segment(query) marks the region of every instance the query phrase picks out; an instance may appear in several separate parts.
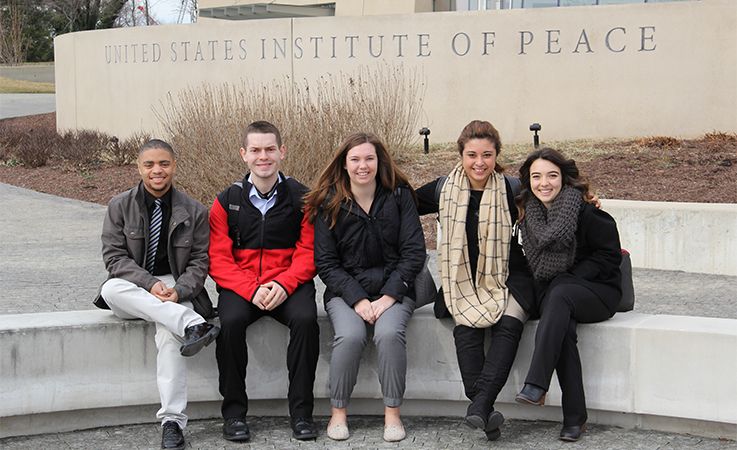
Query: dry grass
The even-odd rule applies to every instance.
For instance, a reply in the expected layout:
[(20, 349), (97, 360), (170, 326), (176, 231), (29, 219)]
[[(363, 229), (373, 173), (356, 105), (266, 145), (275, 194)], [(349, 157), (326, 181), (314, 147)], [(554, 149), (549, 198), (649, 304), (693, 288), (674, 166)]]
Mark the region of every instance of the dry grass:
[(678, 148), (681, 144), (681, 141), (675, 138), (667, 136), (653, 136), (649, 137), (642, 138), (637, 141), (637, 144), (643, 147), (651, 148), (670, 149)]
[(46, 83), (12, 79), (0, 76), (0, 94), (9, 93), (55, 93), (55, 85), (51, 83)]
[(246, 169), (238, 154), (244, 128), (254, 120), (267, 120), (278, 126), (289, 152), (283, 166), (283, 171), (310, 186), (331, 157), (342, 139), (357, 130), (376, 133), (395, 156), (401, 155), (416, 139), (425, 86), (419, 73), (382, 65), (374, 68), (361, 68), (357, 72), (323, 76), (315, 82), (291, 80), (287, 77), (265, 84), (242, 82), (238, 84), (225, 83), (220, 85), (207, 84), (183, 90), (171, 96), (154, 111), (178, 152), (178, 184), (192, 196), (205, 203), (210, 203), (216, 194), (230, 183), (241, 178)]

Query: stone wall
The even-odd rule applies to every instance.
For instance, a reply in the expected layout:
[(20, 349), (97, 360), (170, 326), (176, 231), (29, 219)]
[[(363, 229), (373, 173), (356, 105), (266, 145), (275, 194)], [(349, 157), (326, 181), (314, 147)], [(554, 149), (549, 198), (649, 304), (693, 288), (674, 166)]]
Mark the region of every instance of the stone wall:
[(121, 29), (65, 34), (55, 39), (57, 102), (57, 124), (59, 129), (92, 128), (123, 136), (142, 129), (156, 131), (157, 123), (152, 110), (180, 89), (205, 83), (237, 82), (244, 79), (262, 83), (273, 79), (314, 80), (324, 74), (351, 73), (362, 67), (383, 64), (417, 69), (425, 82), (424, 114), (417, 125), (431, 127), (433, 142), (454, 141), (464, 124), (479, 117), (497, 124), (505, 141), (528, 141), (530, 122), (542, 122), (544, 140), (659, 135), (690, 137), (714, 130), (736, 132), (737, 124), (737, 2), (729, 0), (706, 0), (682, 2), (487, 11), (239, 21), (208, 21), (198, 24)]

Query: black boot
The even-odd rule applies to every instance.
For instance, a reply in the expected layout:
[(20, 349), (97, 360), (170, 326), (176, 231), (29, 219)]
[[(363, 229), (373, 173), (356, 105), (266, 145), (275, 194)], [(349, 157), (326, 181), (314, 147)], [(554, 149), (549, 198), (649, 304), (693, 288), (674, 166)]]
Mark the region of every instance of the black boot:
[(488, 428), (499, 420), (490, 420), (494, 414), (493, 406), (499, 393), (505, 384), (514, 361), (524, 327), (524, 323), (513, 317), (505, 315), (492, 327), (491, 344), (487, 353), (483, 367), (475, 385), (477, 392), (467, 410), (466, 423), (470, 426), (483, 429), (488, 433), (499, 427), (500, 423), (492, 428)]

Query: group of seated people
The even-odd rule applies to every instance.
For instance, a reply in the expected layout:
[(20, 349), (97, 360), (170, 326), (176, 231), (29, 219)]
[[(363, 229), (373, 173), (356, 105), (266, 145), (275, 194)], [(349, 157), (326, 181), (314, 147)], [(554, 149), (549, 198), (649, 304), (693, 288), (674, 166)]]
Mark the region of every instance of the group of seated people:
[[(315, 274), (325, 283), (324, 306), (334, 333), (329, 371), (331, 415), (325, 434), (335, 441), (350, 439), (348, 410), (363, 351), (370, 337), (376, 347), (379, 379), (384, 405), (384, 441), (399, 442), (407, 436), (400, 417), (407, 372), (406, 329), (418, 301), (413, 285), (425, 262), (426, 248), (419, 215), (437, 214), (441, 231), (438, 240), (438, 264), (442, 287), (435, 301), (435, 315), (454, 320), (453, 336), (464, 390), (469, 400), (465, 424), (482, 430), (490, 441), (498, 439), (504, 418), (493, 406), (507, 380), (526, 320), (539, 319), (532, 360), (517, 402), (543, 406), (554, 370), (560, 382), (564, 420), (559, 439), (576, 442), (584, 432), (587, 417), (576, 329), (577, 324), (603, 321), (613, 316), (621, 296), (620, 245), (615, 221), (597, 203), (574, 161), (547, 147), (531, 153), (519, 170), (519, 179), (505, 175), (497, 159), (502, 147), (498, 131), (489, 122), (474, 120), (464, 127), (457, 141), (460, 160), (449, 174), (414, 190), (382, 142), (372, 134), (358, 132), (345, 138), (311, 190), (278, 170), (287, 153), (278, 129), (270, 122), (256, 121), (246, 128), (240, 153), (249, 173), (218, 195), (210, 210), (172, 186), (176, 163), (173, 147), (161, 140), (151, 140), (139, 150), (140, 185), (111, 199), (103, 227), (103, 257), (109, 276), (94, 303), (125, 319), (142, 319), (156, 323), (157, 379), (161, 402), (162, 449), (185, 448), (184, 431), (187, 421), (186, 359), (215, 340), (222, 408), (224, 440), (248, 441), (246, 373), (247, 362), (246, 327), (266, 315), (290, 328), (286, 354), (289, 384), (287, 398), (294, 439), (315, 439), (318, 434), (313, 418), (315, 372), (319, 354)], [(203, 286), (208, 273), (218, 286), (217, 314)], [(219, 326), (206, 321), (218, 315)], [(487, 352), (483, 340), (492, 338)]]

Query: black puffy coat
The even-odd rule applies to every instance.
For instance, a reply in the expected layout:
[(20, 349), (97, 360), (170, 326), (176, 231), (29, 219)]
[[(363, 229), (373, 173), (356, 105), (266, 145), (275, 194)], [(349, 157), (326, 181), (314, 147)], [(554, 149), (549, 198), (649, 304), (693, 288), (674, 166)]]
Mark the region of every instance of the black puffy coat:
[(423, 233), (415, 203), (409, 188), (401, 187), (392, 192), (379, 186), (368, 215), (354, 202), (343, 202), (335, 226), (330, 230), (329, 221), (321, 208), (315, 220), (315, 236), (314, 247), (315, 263), (319, 276), (326, 286), (324, 298), (325, 302), (335, 297), (341, 297), (350, 306), (363, 299), (374, 300), (386, 294), (401, 302), (404, 296), (414, 298), (413, 282), (423, 266), (426, 253)]

